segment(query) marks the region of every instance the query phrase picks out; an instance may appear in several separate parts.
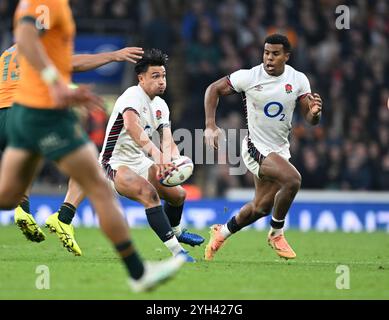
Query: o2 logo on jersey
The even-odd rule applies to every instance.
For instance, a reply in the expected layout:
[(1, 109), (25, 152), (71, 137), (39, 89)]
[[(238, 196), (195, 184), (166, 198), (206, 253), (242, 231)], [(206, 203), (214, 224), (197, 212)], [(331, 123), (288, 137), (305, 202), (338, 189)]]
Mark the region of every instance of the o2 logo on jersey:
[(283, 114), (282, 112), (284, 108), (282, 104), (278, 102), (270, 102), (266, 104), (264, 108), (264, 112), (267, 117), (272, 118), (280, 117), (279, 120), (280, 121), (284, 121), (285, 116), (284, 112)]

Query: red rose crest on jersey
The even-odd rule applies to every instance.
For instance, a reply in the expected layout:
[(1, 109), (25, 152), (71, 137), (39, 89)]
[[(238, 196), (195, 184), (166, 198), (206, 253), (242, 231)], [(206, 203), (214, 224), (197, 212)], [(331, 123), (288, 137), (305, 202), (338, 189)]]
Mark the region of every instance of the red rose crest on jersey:
[(162, 114), (161, 110), (157, 110), (156, 112), (156, 116), (157, 120), (160, 120), (162, 118)]
[(292, 92), (292, 85), (290, 84), (286, 84), (285, 87), (286, 93), (288, 93), (288, 94)]

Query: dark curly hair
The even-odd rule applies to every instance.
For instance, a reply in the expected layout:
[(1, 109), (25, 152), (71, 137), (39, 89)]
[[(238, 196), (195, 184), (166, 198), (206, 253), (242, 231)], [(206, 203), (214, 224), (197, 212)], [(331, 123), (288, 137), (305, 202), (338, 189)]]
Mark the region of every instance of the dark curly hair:
[(292, 47), (287, 37), (283, 35), (279, 34), (273, 34), (271, 35), (270, 35), (265, 39), (264, 44), (268, 43), (269, 44), (282, 44), (285, 52), (290, 53), (291, 53), (292, 49)]
[(149, 66), (162, 66), (166, 67), (168, 59), (168, 55), (163, 53), (161, 50), (153, 48), (154, 49), (146, 49), (141, 59), (136, 63), (135, 68), (135, 73), (138, 75), (142, 73), (147, 72)]

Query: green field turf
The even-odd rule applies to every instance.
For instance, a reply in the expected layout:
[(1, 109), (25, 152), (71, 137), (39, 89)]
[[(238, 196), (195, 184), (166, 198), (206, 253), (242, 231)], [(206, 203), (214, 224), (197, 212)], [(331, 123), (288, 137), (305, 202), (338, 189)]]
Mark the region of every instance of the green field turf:
[[(233, 236), (217, 255), (213, 262), (206, 262), (202, 259), (204, 246), (189, 250), (198, 261), (196, 264), (187, 264), (174, 279), (151, 293), (134, 294), (127, 288), (126, 273), (108, 242), (97, 229), (77, 229), (77, 239), (84, 253), (83, 257), (74, 257), (63, 248), (55, 235), (50, 234), (46, 240), (40, 244), (27, 242), (15, 226), (0, 227), (0, 299), (194, 299), (389, 299), (389, 234), (381, 232), (368, 234), (324, 233), (288, 231), (286, 236), (298, 255), (295, 261), (280, 260), (266, 244), (266, 232), (246, 231)], [(144, 257), (158, 260), (170, 255), (150, 229), (138, 229), (133, 231), (135, 242)], [(39, 290), (35, 288), (36, 268), (40, 265), (47, 265), (50, 271), (50, 290)], [(347, 265), (350, 269), (350, 289), (338, 290), (335, 285), (336, 279), (339, 275), (335, 272), (338, 265)], [(200, 233), (208, 238), (207, 229)]]

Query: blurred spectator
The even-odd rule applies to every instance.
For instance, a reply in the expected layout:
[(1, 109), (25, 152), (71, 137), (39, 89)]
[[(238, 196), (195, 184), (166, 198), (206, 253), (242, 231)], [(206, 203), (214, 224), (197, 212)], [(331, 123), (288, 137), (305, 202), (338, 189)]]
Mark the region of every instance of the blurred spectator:
[(197, 30), (200, 26), (201, 20), (206, 20), (206, 22), (214, 33), (217, 31), (218, 27), (216, 19), (212, 13), (207, 9), (207, 4), (212, 1), (196, 0), (188, 0), (187, 3), (190, 7), (183, 17), (182, 22), (182, 36), (184, 40), (189, 42), (194, 40)]
[(340, 189), (341, 185), (343, 164), (342, 151), (338, 145), (334, 145), (330, 147), (326, 170), (326, 182), (325, 187), (329, 189)]
[(114, 0), (110, 2), (110, 15), (115, 19), (123, 19), (128, 18), (130, 10), (130, 6), (129, 2), (131, 1), (123, 0)]
[(317, 155), (312, 148), (308, 147), (303, 150), (303, 167), (300, 172), (302, 176), (302, 183), (300, 187), (310, 189), (320, 189), (326, 183), (325, 178), (326, 178), (323, 174), (323, 170), (320, 166), (319, 160)]
[(91, 12), (92, 18), (105, 18), (107, 13), (107, 0), (96, 0), (92, 2), (91, 7)]
[(188, 94), (190, 98), (190, 108), (187, 109), (184, 117), (192, 123), (193, 128), (201, 128), (204, 121), (202, 117), (193, 116), (193, 112), (192, 107), (197, 109), (202, 105), (203, 95), (207, 86), (219, 77), (219, 64), (221, 57), (221, 53), (218, 46), (215, 42), (215, 36), (211, 28), (207, 28), (205, 25), (201, 25), (197, 32), (195, 39), (188, 47), (186, 54), (188, 85)]
[(109, 118), (103, 110), (97, 109), (89, 112), (85, 125), (85, 129), (91, 141), (95, 144), (99, 151), (102, 149), (104, 141), (106, 128)]
[(379, 189), (382, 190), (389, 190), (389, 152), (388, 152), (382, 157), (381, 168), (380, 166), (381, 171), (379, 175), (378, 174), (379, 185)]
[(297, 32), (296, 31), (293, 26), (289, 24), (287, 10), (286, 6), (279, 3), (280, 4), (276, 4), (274, 9), (275, 15), (274, 20), (274, 24), (270, 25), (266, 32), (269, 34), (280, 33), (286, 35), (291, 43), (292, 47), (296, 47), (298, 42)]
[[(81, 0), (70, 0), (69, 2), (72, 8), (73, 16), (76, 18), (81, 18), (88, 17), (88, 16), (90, 13), (90, 8), (85, 1)], [(100, 2), (99, 1), (95, 1), (96, 4)]]
[(3, 21), (3, 19), (8, 19), (13, 17), (13, 14), (17, 5), (17, 1), (8, 1), (2, 0), (0, 3), (0, 17)]
[(147, 17), (144, 22), (143, 34), (143, 38), (144, 46), (150, 48), (158, 48), (169, 55), (171, 54), (171, 51), (175, 44), (176, 40), (174, 31), (173, 26), (169, 18), (167, 10), (162, 10), (162, 8), (158, 6), (153, 6), (151, 2), (147, 9)]
[(188, 65), (188, 72), (191, 77), (193, 77), (192, 82), (194, 86), (191, 86), (191, 90), (193, 90), (197, 93), (206, 86), (215, 78), (218, 72), (218, 66), (221, 56), (219, 48), (215, 42), (213, 30), (203, 26), (198, 29), (195, 41), (188, 48), (186, 61)]
[(13, 14), (17, 4), (17, 1), (4, 0), (0, 0), (0, 22), (1, 20), (0, 27), (0, 51), (2, 51), (10, 46), (10, 41), (12, 41), (12, 37), (11, 30), (12, 26)]
[(353, 145), (350, 151), (350, 156), (346, 160), (346, 166), (343, 172), (342, 181), (342, 189), (349, 190), (368, 190), (371, 186), (371, 178), (370, 169), (368, 165), (368, 157), (366, 145), (359, 143)]

